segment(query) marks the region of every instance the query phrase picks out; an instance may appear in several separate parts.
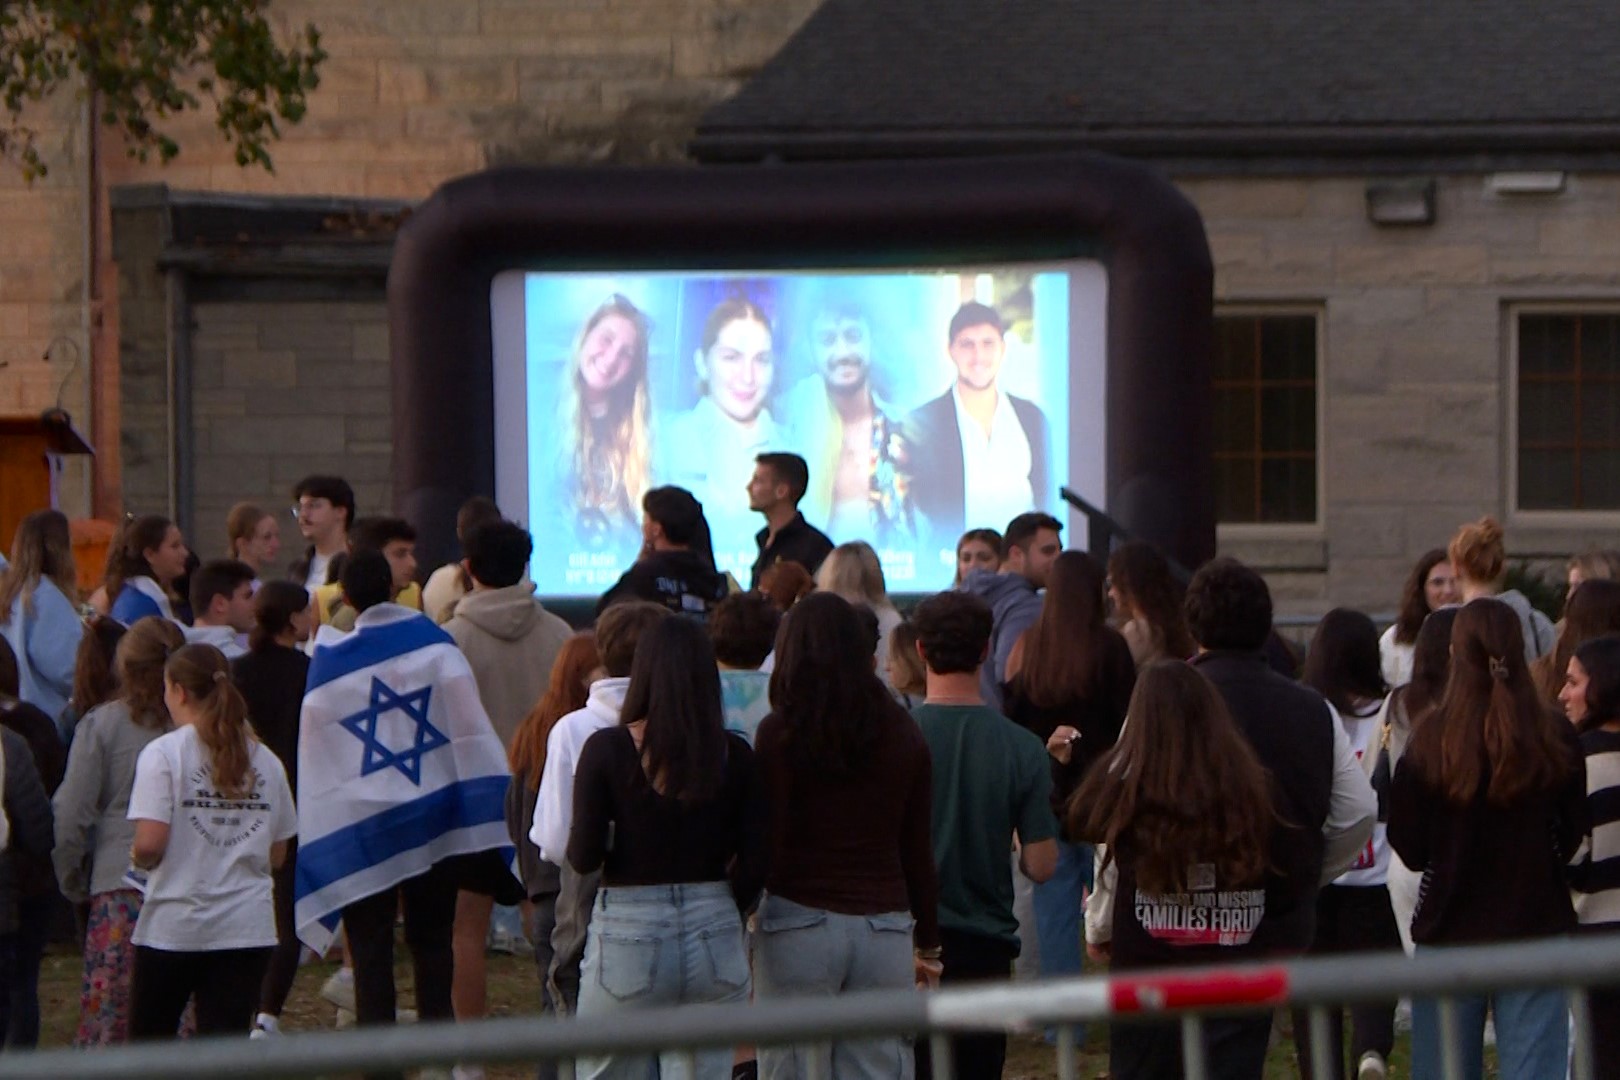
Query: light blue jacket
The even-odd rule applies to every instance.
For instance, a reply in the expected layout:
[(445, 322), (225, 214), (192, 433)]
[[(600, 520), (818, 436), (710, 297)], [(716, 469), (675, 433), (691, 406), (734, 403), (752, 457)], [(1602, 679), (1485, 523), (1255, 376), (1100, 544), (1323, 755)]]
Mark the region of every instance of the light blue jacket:
[(22, 596), (13, 602), (7, 622), (0, 630), (17, 657), (20, 679), (20, 699), (38, 708), (54, 720), (61, 714), (71, 696), (77, 650), (82, 636), (83, 624), (73, 604), (52, 581), (41, 578), (32, 592), (32, 612), (24, 613)]

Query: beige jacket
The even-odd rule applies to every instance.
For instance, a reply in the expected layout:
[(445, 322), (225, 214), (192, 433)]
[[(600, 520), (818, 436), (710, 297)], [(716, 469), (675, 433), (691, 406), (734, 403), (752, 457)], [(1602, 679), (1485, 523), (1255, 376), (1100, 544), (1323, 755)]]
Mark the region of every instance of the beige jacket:
[(480, 698), (498, 735), (508, 747), (519, 725), (545, 692), (556, 656), (573, 632), (566, 622), (547, 611), (532, 594), (532, 585), (522, 584), (496, 589), (476, 589), (457, 602), (454, 615), (444, 627), (467, 657), (479, 688)]

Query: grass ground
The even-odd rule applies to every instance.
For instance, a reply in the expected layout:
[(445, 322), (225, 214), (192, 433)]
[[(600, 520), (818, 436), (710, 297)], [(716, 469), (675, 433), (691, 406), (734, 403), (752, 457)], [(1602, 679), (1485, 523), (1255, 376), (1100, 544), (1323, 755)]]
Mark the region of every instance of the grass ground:
[[(40, 986), (43, 1017), (42, 1046), (69, 1046), (77, 1023), (80, 992), (81, 958), (64, 948), (54, 950), (46, 957)], [(489, 958), (488, 990), (491, 1012), (499, 1017), (537, 1013), (537, 979), (530, 958), (494, 955)], [(321, 985), (336, 965), (322, 963), (306, 965), (299, 973), (282, 1022), (290, 1033), (332, 1027), (336, 1013), (319, 995)], [(1018, 1035), (1010, 1041), (1005, 1080), (1053, 1080), (1056, 1076), (1055, 1052), (1037, 1036)], [(1107, 1076), (1107, 1031), (1093, 1026), (1078, 1056), (1077, 1076), (1088, 1079)], [(1267, 1080), (1297, 1077), (1292, 1040), (1285, 1036), (1275, 1040), (1265, 1074)], [(504, 1067), (489, 1069), (489, 1080), (516, 1080), (534, 1075), (531, 1068)], [(412, 1005), (410, 965), (402, 963), (397, 972), (401, 1004)], [(1406, 1076), (1404, 1035), (1393, 1059), (1393, 1075)], [(1286, 1032), (1288, 1025), (1285, 1015), (1277, 1026)]]

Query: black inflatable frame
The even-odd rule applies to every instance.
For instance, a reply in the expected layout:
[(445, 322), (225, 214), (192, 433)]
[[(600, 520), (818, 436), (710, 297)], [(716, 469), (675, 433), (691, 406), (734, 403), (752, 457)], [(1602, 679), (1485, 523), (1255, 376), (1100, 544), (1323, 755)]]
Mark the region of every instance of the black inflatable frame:
[(1201, 218), (1165, 178), (1135, 163), (1096, 155), (1068, 156), (646, 169), (497, 169), (452, 180), (417, 209), (398, 235), (388, 282), (393, 391), (395, 506), (419, 528), (419, 553), (426, 566), (455, 558), (454, 518), (459, 505), (472, 494), (494, 494), (495, 472), (491, 286), (494, 275), (508, 269), (742, 269), (942, 265), (1100, 257), (1108, 271), (1106, 474), (1109, 512), (1134, 534), (1154, 542), (1185, 566), (1197, 566), (1215, 553), (1211, 416), (1208, 412), (1212, 326), (1212, 267)]

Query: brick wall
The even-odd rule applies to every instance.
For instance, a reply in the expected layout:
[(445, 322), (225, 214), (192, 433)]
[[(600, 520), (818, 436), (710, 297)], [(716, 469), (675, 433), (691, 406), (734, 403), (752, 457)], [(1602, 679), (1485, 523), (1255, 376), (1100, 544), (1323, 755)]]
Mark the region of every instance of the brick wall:
[(205, 556), (224, 549), (224, 521), (231, 504), (248, 499), (277, 514), (282, 523), (284, 553), (290, 562), (299, 543), (290, 522), (291, 488), (301, 477), (314, 473), (338, 473), (354, 486), (359, 514), (386, 512), (390, 504), (391, 442), (386, 307), (380, 294), (368, 301), (263, 301), (203, 302), (193, 307), (193, 541)]

